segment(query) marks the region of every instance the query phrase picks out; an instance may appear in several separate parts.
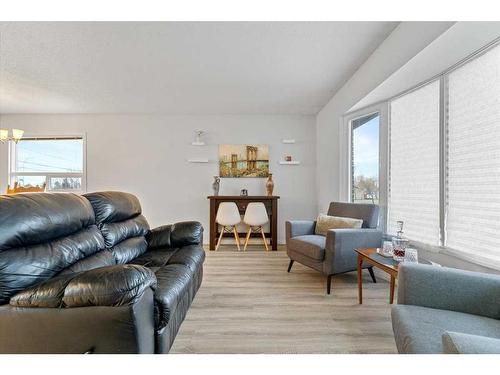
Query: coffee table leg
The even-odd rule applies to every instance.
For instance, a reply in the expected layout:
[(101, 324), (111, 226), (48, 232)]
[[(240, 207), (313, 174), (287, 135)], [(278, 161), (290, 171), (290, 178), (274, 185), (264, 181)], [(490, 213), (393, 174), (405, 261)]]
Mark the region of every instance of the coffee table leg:
[(358, 294), (359, 304), (362, 304), (362, 266), (363, 260), (361, 256), (361, 255), (358, 254), (357, 263), (357, 272), (358, 290)]
[(393, 304), (394, 297), (395, 283), (395, 276), (391, 275), (390, 284), (390, 304)]

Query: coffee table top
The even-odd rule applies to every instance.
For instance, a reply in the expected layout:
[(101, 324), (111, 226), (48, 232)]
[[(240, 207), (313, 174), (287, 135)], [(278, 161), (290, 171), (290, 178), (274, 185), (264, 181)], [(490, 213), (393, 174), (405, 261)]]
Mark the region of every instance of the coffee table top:
[[(401, 262), (396, 261), (391, 257), (385, 257), (380, 254), (381, 248), (363, 248), (359, 249), (354, 250), (364, 258), (368, 258), (372, 262), (376, 263), (379, 267), (397, 273), (398, 267)], [(430, 264), (432, 263), (424, 259), (419, 258), (419, 262), (417, 263), (424, 264)]]

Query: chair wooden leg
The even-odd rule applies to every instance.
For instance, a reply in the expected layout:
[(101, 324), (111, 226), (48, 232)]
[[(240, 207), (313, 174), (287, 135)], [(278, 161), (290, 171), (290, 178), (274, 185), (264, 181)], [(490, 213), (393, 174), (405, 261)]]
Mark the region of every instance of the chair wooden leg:
[(373, 269), (373, 267), (369, 267), (368, 269), (373, 282), (373, 283), (377, 283)]
[(251, 232), (252, 234), (252, 230), (251, 226), (249, 226), (247, 235), (246, 236), (244, 246), (244, 250), (245, 252), (250, 238)]
[(290, 260), (287, 272), (289, 273), (291, 270), (292, 266), (294, 262), (294, 260)]
[(216, 246), (215, 251), (217, 251), (221, 243), (222, 238), (225, 230), (225, 226), (223, 226), (221, 230), (221, 232)]
[(330, 295), (331, 289), (331, 284), (333, 275), (328, 275), (327, 280), (327, 294)]
[(260, 228), (262, 236), (266, 250), (267, 251), (269, 251), (268, 244), (267, 246), (267, 241), (265, 235), (263, 227), (261, 226)]
[(233, 229), (233, 231), (236, 243), (238, 250), (239, 251), (241, 251), (240, 246), (240, 240), (239, 235), (237, 231), (236, 226), (234, 226)]

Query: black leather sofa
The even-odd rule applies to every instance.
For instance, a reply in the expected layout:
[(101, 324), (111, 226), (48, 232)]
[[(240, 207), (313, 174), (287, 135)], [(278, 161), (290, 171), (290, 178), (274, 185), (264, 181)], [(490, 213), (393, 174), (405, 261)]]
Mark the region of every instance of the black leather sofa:
[(121, 192), (99, 192), (84, 195), (40, 193), (0, 196), (0, 353), (167, 353), (202, 281), (205, 254), (202, 245), (203, 228), (199, 222), (182, 222), (150, 230), (137, 197)]

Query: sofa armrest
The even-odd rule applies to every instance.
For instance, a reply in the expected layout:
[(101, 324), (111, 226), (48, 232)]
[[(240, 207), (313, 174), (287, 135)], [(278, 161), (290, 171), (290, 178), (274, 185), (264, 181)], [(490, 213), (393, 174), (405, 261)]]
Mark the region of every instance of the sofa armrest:
[(62, 276), (54, 278), (18, 293), (10, 299), (10, 305), (17, 307), (60, 307), (111, 306), (115, 307), (134, 304), (142, 296), (146, 289), (156, 287), (156, 278), (153, 272), (146, 267), (126, 264), (99, 268), (76, 274)]
[(398, 304), (414, 305), (438, 309), (454, 311), (500, 319), (500, 276), (427, 265), (402, 263), (399, 268), (398, 279)]
[(455, 332), (446, 332), (442, 334), (443, 352), (445, 354), (500, 354), (500, 339), (482, 336), (468, 334)]
[(286, 233), (286, 240), (297, 236), (308, 235), (314, 234), (315, 229), (316, 221), (306, 220), (296, 220), (292, 221), (286, 221), (285, 225)]
[(358, 229), (329, 229), (326, 236), (325, 253), (325, 271), (329, 274), (345, 272), (354, 270), (357, 266), (357, 256), (354, 250), (360, 248), (367, 248), (380, 247), (382, 242), (382, 232), (377, 229), (371, 229), (362, 228)]
[(148, 244), (148, 249), (179, 247), (194, 245), (201, 245), (203, 242), (203, 226), (198, 221), (187, 221), (183, 222), (180, 222), (173, 224), (161, 226), (149, 231), (146, 237)]

